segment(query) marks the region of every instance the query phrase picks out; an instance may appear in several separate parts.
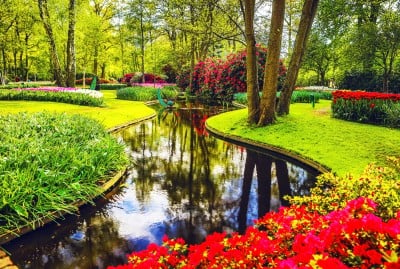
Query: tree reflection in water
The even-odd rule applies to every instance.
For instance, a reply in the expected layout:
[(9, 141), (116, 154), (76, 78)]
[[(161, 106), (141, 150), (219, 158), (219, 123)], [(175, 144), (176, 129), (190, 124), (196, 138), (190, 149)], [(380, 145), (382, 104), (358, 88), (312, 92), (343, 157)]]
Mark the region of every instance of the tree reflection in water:
[[(182, 237), (189, 243), (200, 243), (208, 233), (224, 231), (228, 233), (242, 229), (270, 209), (275, 209), (280, 206), (279, 197), (285, 193), (298, 194), (306, 194), (316, 175), (296, 166), (221, 140), (209, 135), (204, 126), (205, 121), (209, 116), (219, 112), (217, 108), (198, 107), (194, 109), (184, 106), (180, 110), (161, 111), (158, 118), (121, 131), (117, 136), (127, 145), (126, 150), (131, 158), (131, 166), (120, 188), (106, 199), (100, 199), (95, 206), (87, 206), (81, 210), (79, 216), (70, 216), (59, 225), (53, 224), (6, 245), (5, 249), (11, 253), (12, 260), (21, 268), (103, 268), (107, 265), (113, 265), (125, 263), (126, 253), (143, 249), (151, 242), (160, 244), (164, 235), (173, 238)], [(253, 171), (257, 170), (257, 180), (253, 180)]]
[(257, 200), (258, 212), (257, 217), (261, 217), (271, 210), (271, 192), (272, 164), (275, 163), (275, 167), (278, 189), (278, 194), (280, 205), (287, 206), (288, 202), (283, 198), (287, 195), (291, 195), (291, 191), (287, 163), (279, 159), (276, 159), (268, 155), (251, 150), (248, 149), (245, 165), (242, 187), (242, 191), (238, 216), (238, 231), (243, 234), (248, 226), (248, 207), (254, 172), (256, 169), (257, 179)]

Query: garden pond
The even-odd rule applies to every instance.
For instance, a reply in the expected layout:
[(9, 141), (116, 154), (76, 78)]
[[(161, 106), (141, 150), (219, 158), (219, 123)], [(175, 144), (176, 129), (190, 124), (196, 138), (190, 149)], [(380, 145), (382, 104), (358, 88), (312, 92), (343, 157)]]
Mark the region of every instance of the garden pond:
[(215, 232), (241, 232), (256, 219), (270, 210), (277, 210), (286, 201), (282, 200), (282, 195), (302, 195), (307, 194), (318, 172), (301, 164), (293, 162), (264, 151), (230, 143), (210, 135), (205, 128), (205, 120), (210, 116), (221, 112), (221, 107), (207, 107), (202, 105), (180, 104), (180, 109), (158, 110), (158, 117), (122, 130), (114, 135), (126, 144), (126, 150), (131, 160), (131, 164), (119, 186), (102, 198), (96, 200), (94, 205), (83, 206), (78, 215), (69, 215), (63, 219), (25, 235), (3, 246), (10, 255), (13, 262), (20, 268), (104, 268), (110, 265), (118, 265), (126, 262), (126, 254), (146, 248), (149, 243), (161, 244), (164, 236), (175, 238), (182, 237), (189, 243), (198, 243), (203, 241), (208, 234)]

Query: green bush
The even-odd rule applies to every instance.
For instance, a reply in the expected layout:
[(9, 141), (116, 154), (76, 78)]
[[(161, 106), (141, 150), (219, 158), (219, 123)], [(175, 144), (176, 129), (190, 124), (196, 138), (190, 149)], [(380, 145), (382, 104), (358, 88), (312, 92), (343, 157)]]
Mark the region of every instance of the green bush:
[(0, 100), (19, 100), (42, 101), (46, 101), (66, 103), (79, 105), (90, 106), (102, 106), (104, 103), (104, 99), (96, 97), (83, 93), (65, 92), (38, 91), (20, 90), (0, 90)]
[(314, 100), (314, 103), (318, 103), (320, 98), (320, 94), (318, 92), (306, 91), (294, 91), (291, 97), (291, 102), (294, 103), (312, 103)]
[(100, 90), (115, 90), (119, 89), (124, 88), (128, 85), (125, 84), (100, 84), (99, 87), (100, 85)]
[[(157, 99), (157, 94), (158, 88), (148, 87), (143, 87), (137, 86), (139, 87), (132, 87), (124, 88), (117, 90), (117, 99), (129, 100), (136, 101), (149, 101)], [(161, 89), (163, 97), (170, 99), (176, 97), (177, 92), (175, 87), (165, 87)]]
[(353, 177), (349, 175), (345, 177), (338, 177), (332, 174), (324, 174), (319, 177), (317, 181), (316, 187), (311, 190), (311, 196), (293, 197), (289, 199), (291, 204), (304, 205), (312, 204), (311, 208), (323, 215), (331, 211), (340, 209), (344, 207), (348, 201), (362, 197), (367, 197), (376, 202), (379, 206), (376, 215), (384, 219), (396, 218), (396, 214), (400, 209), (400, 158), (388, 157), (388, 163), (387, 167), (380, 167), (372, 164), (367, 167), (363, 175), (358, 178)]
[(120, 170), (127, 162), (127, 158), (124, 152), (124, 147), (104, 129), (100, 123), (92, 119), (77, 115), (38, 113), (31, 114), (23, 113), (0, 115), (0, 234), (24, 225), (32, 225), (34, 221), (46, 216), (55, 211), (72, 212), (78, 209), (72, 204), (79, 200), (90, 200), (99, 194), (99, 183), (110, 176), (114, 172)]
[[(306, 91), (294, 91), (291, 98), (291, 102), (294, 103), (311, 103), (314, 97), (314, 103), (318, 103), (320, 99), (328, 100), (332, 100), (332, 96), (331, 92), (323, 91), (310, 91), (304, 90)], [(238, 93), (234, 94), (234, 100), (239, 103), (247, 105), (247, 93)], [(279, 96), (281, 92), (278, 92), (277, 96)]]

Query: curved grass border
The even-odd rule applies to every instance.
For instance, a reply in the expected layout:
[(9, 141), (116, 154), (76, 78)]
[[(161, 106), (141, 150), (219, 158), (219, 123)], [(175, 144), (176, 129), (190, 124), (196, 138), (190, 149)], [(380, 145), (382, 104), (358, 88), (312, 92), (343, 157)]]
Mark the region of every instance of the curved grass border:
[(304, 157), (299, 154), (296, 154), (283, 148), (259, 142), (234, 135), (229, 134), (221, 132), (216, 129), (209, 126), (206, 121), (205, 125), (208, 132), (217, 137), (228, 142), (239, 143), (245, 146), (253, 148), (260, 149), (272, 152), (282, 159), (285, 159), (301, 165), (302, 164), (313, 169), (318, 173), (326, 173), (331, 171), (330, 168), (313, 160), (308, 159)]
[(280, 149), (286, 150), (307, 160), (311, 160), (331, 169), (333, 173), (342, 176), (350, 174), (356, 176), (361, 175), (369, 164), (373, 163), (379, 166), (385, 166), (387, 162), (386, 156), (400, 156), (400, 130), (384, 127), (339, 120), (331, 117), (330, 110), (330, 101), (322, 100), (313, 108), (308, 104), (293, 104), (289, 115), (278, 118), (276, 124), (264, 127), (248, 126), (247, 121), (247, 114), (245, 109), (225, 113), (209, 118), (207, 124), (227, 136), (233, 135), (257, 143), (271, 145)]
[[(55, 211), (50, 213), (50, 216), (43, 217), (32, 222), (31, 221), (31, 225), (26, 225), (22, 227), (12, 230), (4, 234), (0, 234), (0, 246), (9, 242), (23, 235), (45, 226), (45, 225), (58, 220), (63, 220), (66, 216), (72, 213), (64, 213), (60, 211)], [(115, 189), (126, 173), (128, 166), (127, 165), (113, 176), (107, 181), (99, 187), (101, 191), (97, 196), (91, 198), (92, 201), (101, 196), (105, 195)], [(148, 116), (133, 120), (128, 122), (108, 129), (107, 131), (110, 133), (114, 133), (133, 125), (153, 118), (157, 115), (154, 113)], [(79, 211), (79, 208), (89, 203), (85, 201), (77, 201), (74, 205)]]

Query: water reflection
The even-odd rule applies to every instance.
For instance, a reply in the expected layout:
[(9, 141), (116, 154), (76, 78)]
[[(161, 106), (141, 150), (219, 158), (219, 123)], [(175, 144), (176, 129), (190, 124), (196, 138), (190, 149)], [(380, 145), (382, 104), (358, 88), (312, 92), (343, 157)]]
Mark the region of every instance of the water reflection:
[(59, 224), (53, 224), (19, 239), (5, 246), (6, 250), (11, 253), (13, 261), (21, 268), (103, 268), (107, 265), (115, 265), (125, 262), (127, 253), (145, 248), (151, 242), (161, 244), (163, 236), (174, 237), (182, 237), (189, 243), (200, 243), (207, 234), (214, 232), (242, 230), (270, 209), (275, 210), (286, 202), (281, 199), (284, 194), (305, 194), (313, 182), (315, 175), (295, 165), (265, 154), (226, 142), (209, 135), (204, 127), (205, 120), (211, 115), (219, 112), (217, 108), (197, 107), (193, 109), (185, 106), (178, 110), (161, 111), (156, 119), (125, 129), (116, 136), (127, 145), (126, 150), (133, 162), (121, 187), (105, 199), (99, 199), (95, 206), (85, 206), (78, 216), (70, 216)]

